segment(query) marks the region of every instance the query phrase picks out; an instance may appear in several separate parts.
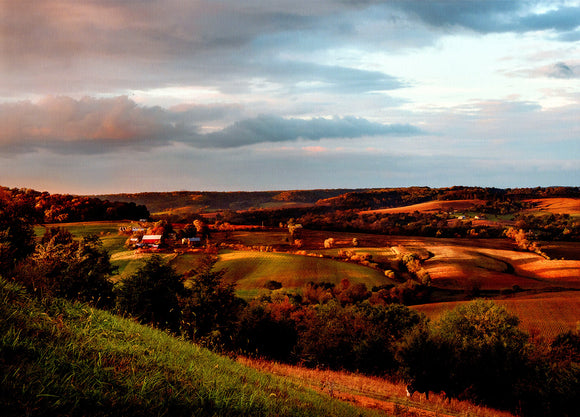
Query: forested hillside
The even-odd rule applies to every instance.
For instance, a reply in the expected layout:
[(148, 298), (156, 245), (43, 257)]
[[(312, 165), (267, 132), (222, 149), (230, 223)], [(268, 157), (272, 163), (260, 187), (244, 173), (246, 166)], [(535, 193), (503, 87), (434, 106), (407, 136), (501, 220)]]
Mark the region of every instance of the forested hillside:
[(26, 215), (39, 223), (56, 223), (81, 221), (114, 220), (127, 219), (132, 220), (145, 219), (149, 217), (149, 212), (145, 206), (130, 202), (120, 202), (116, 200), (109, 200), (92, 197), (63, 194), (52, 194), (28, 189), (24, 189), (0, 187), (0, 200), (9, 200), (22, 211), (26, 211)]
[(327, 206), (337, 209), (374, 209), (404, 206), (434, 200), (483, 200), (505, 206), (511, 202), (535, 198), (580, 197), (580, 187), (517, 188), (507, 189), (457, 186), (445, 188), (415, 187), (374, 189), (336, 189), (240, 192), (175, 191), (171, 192), (150, 192), (144, 193), (99, 195), (94, 197), (111, 201), (131, 202), (146, 206), (153, 213), (187, 207), (197, 210), (239, 210), (286, 207), (290, 204)]

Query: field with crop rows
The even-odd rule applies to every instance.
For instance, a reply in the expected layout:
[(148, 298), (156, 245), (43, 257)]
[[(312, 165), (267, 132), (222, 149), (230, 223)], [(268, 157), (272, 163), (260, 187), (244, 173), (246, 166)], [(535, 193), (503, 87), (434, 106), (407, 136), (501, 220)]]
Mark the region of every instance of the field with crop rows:
[[(495, 302), (504, 306), (513, 314), (519, 317), (521, 327), (531, 334), (550, 339), (562, 332), (577, 329), (580, 324), (580, 291), (565, 291), (563, 292), (548, 292), (526, 295), (522, 294), (512, 297), (493, 300)], [(415, 306), (411, 308), (423, 313), (432, 320), (436, 320), (445, 312), (451, 310), (461, 304), (467, 303), (467, 301), (450, 302), (434, 303)]]
[(318, 282), (329, 282), (337, 284), (346, 277), (352, 283), (365, 283), (369, 288), (376, 285), (380, 285), (391, 282), (381, 272), (364, 266), (317, 257), (290, 254), (247, 251), (227, 251), (220, 254), (216, 268), (226, 270), (225, 279), (230, 282), (235, 282), (237, 289), (244, 290), (261, 288), (270, 280), (281, 282), (284, 288), (296, 288), (302, 286), (311, 281)]

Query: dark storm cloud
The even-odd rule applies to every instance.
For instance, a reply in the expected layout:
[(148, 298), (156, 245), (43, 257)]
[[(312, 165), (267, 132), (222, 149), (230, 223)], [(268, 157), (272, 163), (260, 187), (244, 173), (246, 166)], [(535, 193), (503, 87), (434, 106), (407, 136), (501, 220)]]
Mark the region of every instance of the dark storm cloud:
[(557, 31), (566, 32), (578, 28), (580, 25), (580, 7), (563, 7), (556, 10), (552, 10), (541, 14), (532, 14), (522, 17), (518, 23), (522, 29), (529, 30), (547, 30), (552, 29)]
[(29, 152), (42, 148), (51, 150), (58, 153), (101, 153), (124, 147), (145, 148), (165, 144), (169, 138), (183, 134), (182, 128), (169, 118), (166, 110), (158, 107), (141, 107), (126, 97), (98, 99), (88, 97), (78, 100), (67, 97), (47, 97), (36, 104), (29, 101), (0, 104), (0, 148), (3, 154)]
[(415, 135), (421, 133), (419, 129), (410, 125), (393, 125), (373, 123), (365, 119), (352, 117), (332, 118), (333, 119), (318, 118), (305, 120), (299, 119), (286, 119), (274, 116), (263, 115), (256, 118), (240, 121), (220, 131), (200, 136), (198, 145), (204, 147), (229, 148), (267, 142), (282, 142), (293, 141), (298, 139), (317, 140), (324, 138), (356, 138), (364, 136), (391, 135)]
[(410, 1), (400, 1), (394, 2), (393, 6), (402, 9), (409, 15), (417, 18), (425, 23), (434, 27), (450, 28), (454, 26), (458, 26), (467, 28), (482, 32), (487, 32), (496, 31), (505, 19), (520, 9), (527, 2), (498, 0), (478, 1), (449, 0), (443, 1), (425, 1), (414, 0)]
[(371, 135), (415, 135), (420, 131), (411, 125), (387, 125), (371, 122), (363, 118), (347, 117), (328, 119), (319, 118), (306, 120), (284, 118), (266, 115), (237, 122), (219, 131), (206, 134), (199, 133), (197, 123), (208, 119), (223, 118), (232, 107), (207, 106), (179, 107), (171, 111), (158, 107), (140, 106), (126, 97), (97, 99), (88, 97), (78, 100), (67, 97), (49, 97), (37, 103), (25, 102), (0, 104), (0, 149), (3, 155), (32, 152), (41, 148), (63, 154), (85, 154), (113, 152), (125, 148), (143, 150), (175, 143), (184, 143), (197, 148), (225, 148), (240, 147), (258, 143), (294, 141), (298, 139), (317, 140), (323, 138), (354, 138)]

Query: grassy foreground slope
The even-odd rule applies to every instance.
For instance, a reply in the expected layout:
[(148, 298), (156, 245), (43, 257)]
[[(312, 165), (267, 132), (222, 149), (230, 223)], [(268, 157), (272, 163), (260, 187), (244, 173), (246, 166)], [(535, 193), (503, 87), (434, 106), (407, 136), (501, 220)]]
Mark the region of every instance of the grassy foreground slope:
[(284, 416), (339, 416), (379, 415), (374, 412), (355, 408), (280, 378), (261, 373), (161, 332), (86, 306), (58, 300), (42, 302), (30, 297), (21, 287), (0, 279), (0, 407), (2, 416), (40, 415), (95, 416), (119, 415), (128, 416), (240, 416), (244, 415), (259, 416), (275, 415)]

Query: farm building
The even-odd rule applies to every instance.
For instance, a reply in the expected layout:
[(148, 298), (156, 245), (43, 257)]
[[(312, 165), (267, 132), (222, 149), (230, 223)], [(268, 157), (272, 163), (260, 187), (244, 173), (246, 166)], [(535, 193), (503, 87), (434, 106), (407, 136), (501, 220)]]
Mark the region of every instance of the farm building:
[(161, 246), (162, 240), (162, 235), (144, 235), (139, 245), (137, 246), (142, 247), (149, 247), (158, 248), (160, 244)]
[(183, 244), (181, 245), (193, 246), (197, 246), (201, 244), (201, 238), (197, 237), (194, 237), (190, 238), (183, 238), (181, 243)]

